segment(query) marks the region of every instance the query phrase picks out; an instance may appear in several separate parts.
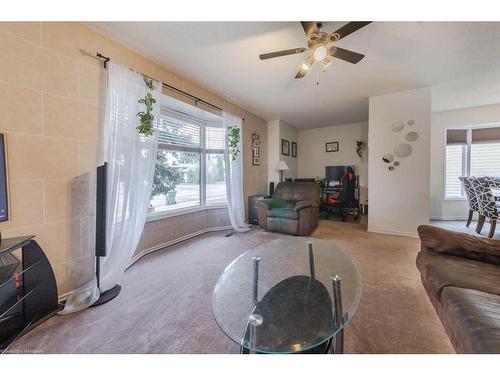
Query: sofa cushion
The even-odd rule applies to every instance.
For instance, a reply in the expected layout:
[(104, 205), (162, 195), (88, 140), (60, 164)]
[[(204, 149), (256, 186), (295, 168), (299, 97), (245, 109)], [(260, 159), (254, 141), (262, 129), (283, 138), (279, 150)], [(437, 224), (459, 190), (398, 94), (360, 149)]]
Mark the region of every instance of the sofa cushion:
[(298, 220), (299, 216), (299, 212), (293, 207), (285, 207), (283, 208), (275, 208), (268, 210), (268, 217), (273, 217), (282, 218), (293, 219)]
[(475, 290), (455, 287), (445, 287), (441, 294), (441, 301), (443, 313), (443, 323), (450, 338), (455, 348), (458, 353), (500, 353), (500, 296)]
[(265, 203), (268, 209), (276, 209), (291, 208), (295, 207), (296, 203), (296, 201), (292, 199), (280, 199), (275, 198), (271, 199), (266, 199), (261, 202)]
[(267, 221), (267, 227), (269, 231), (295, 235), (299, 234), (299, 220), (288, 219), (280, 217), (269, 217)]
[(273, 199), (293, 200), (295, 201), (306, 200), (310, 201), (313, 207), (319, 207), (320, 190), (319, 185), (314, 182), (301, 182), (297, 183), (291, 182), (280, 182), (277, 186), (275, 191), (273, 195)]
[(452, 231), (429, 225), (420, 225), (417, 229), (422, 244), (422, 248), (436, 252), (448, 254), (500, 265), (500, 240), (489, 239), (478, 236)]
[(421, 273), (422, 278), (426, 284), (429, 290), (437, 300), (440, 300), (442, 289), (447, 286), (453, 286), (472, 289), (494, 294), (500, 295), (500, 268), (496, 265), (489, 263), (477, 261), (441, 253), (437, 253), (427, 250), (421, 250), (417, 257), (417, 266)]
[(313, 207), (312, 206), (312, 202), (308, 200), (300, 200), (298, 201), (297, 201), (294, 207), (295, 210), (298, 211), (302, 210), (305, 208)]

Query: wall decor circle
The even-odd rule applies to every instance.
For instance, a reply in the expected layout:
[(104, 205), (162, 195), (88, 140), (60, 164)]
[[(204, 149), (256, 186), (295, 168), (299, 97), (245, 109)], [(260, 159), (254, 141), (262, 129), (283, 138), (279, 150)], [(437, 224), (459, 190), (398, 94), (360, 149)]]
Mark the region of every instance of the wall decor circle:
[(396, 161), (392, 164), (395, 166), (399, 166), (400, 165), (399, 161)]
[(415, 121), (413, 120), (409, 120), (405, 123), (410, 126), (411, 126), (415, 124)]
[(386, 163), (392, 163), (390, 162), (394, 161), (394, 155), (392, 154), (385, 154), (384, 156), (383, 154), (382, 160)]
[(415, 142), (419, 137), (419, 133), (414, 131), (413, 131), (406, 133), (405, 139), (409, 142)]
[(394, 147), (394, 154), (397, 156), (402, 158), (407, 157), (412, 153), (412, 147), (410, 144), (406, 143), (400, 143)]
[(398, 122), (394, 122), (391, 126), (391, 130), (394, 132), (399, 132), (403, 130), (405, 125), (403, 122), (399, 121)]

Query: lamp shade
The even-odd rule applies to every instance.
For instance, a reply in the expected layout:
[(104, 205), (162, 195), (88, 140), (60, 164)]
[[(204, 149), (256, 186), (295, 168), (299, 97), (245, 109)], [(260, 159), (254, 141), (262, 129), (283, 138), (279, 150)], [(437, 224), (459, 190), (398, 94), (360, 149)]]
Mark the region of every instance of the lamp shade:
[(285, 161), (281, 160), (280, 160), (277, 165), (276, 168), (277, 171), (289, 170), (289, 168)]

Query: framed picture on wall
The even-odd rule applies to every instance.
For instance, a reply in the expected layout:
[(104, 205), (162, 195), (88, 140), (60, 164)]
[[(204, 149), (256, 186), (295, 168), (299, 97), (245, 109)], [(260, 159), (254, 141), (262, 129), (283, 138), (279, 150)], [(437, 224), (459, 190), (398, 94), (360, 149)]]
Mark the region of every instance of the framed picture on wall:
[(297, 143), (292, 141), (291, 146), (291, 156), (293, 157), (297, 157)]
[(281, 142), (281, 151), (282, 155), (289, 156), (290, 154), (290, 144), (288, 140), (282, 139)]
[(259, 134), (253, 132), (252, 137), (252, 163), (255, 167), (256, 166), (260, 165), (260, 156), (261, 158), (260, 151), (260, 138)]
[(338, 152), (339, 150), (339, 142), (337, 141), (335, 142), (327, 142), (326, 145), (326, 152)]

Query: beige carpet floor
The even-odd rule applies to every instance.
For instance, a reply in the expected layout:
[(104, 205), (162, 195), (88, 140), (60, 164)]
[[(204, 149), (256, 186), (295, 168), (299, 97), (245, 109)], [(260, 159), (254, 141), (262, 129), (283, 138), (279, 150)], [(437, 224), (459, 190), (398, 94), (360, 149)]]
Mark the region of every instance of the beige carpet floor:
[[(254, 229), (250, 232), (224, 237), (227, 232), (219, 232), (201, 236), (146, 256), (126, 271), (122, 284), (122, 293), (110, 303), (68, 316), (52, 318), (18, 340), (11, 348), (12, 352), (27, 353), (238, 353), (238, 347), (219, 330), (212, 316), (211, 301), (214, 286), (220, 274), (231, 261), (246, 250), (277, 238), (281, 235)], [(331, 239), (343, 247), (356, 261), (363, 278), (363, 290), (360, 304), (355, 316), (345, 331), (345, 353), (454, 353), (453, 349), (423, 288), (415, 264), (420, 241), (407, 237), (367, 233), (358, 224), (330, 221), (322, 221), (312, 237)]]

